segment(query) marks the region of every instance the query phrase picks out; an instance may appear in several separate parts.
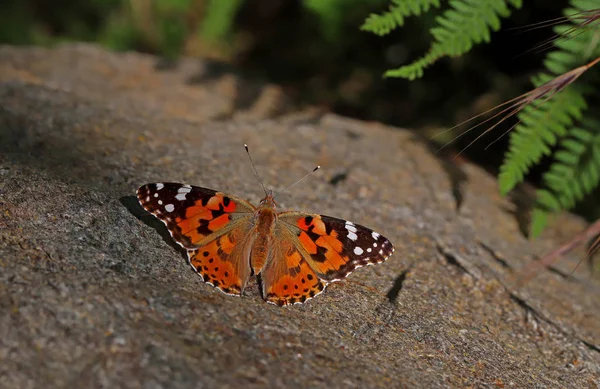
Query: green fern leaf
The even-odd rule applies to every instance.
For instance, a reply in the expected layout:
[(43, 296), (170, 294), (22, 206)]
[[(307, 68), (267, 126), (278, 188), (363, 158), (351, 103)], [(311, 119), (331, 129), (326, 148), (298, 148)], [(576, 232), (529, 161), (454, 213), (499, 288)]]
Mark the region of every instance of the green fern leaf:
[(387, 71), (384, 77), (401, 77), (411, 79), (423, 76), (424, 69), (436, 62), (439, 58), (448, 56), (453, 57), (461, 55), (467, 52), (476, 44), (490, 41), (492, 31), (497, 31), (500, 27), (501, 19), (510, 15), (509, 4), (518, 9), (521, 5), (521, 0), (488, 0), (484, 1), (478, 0), (451, 0), (449, 9), (436, 19), (438, 26), (430, 30), (434, 40), (428, 54), (408, 65), (403, 66), (397, 69)]
[(540, 162), (541, 158), (551, 154), (552, 148), (558, 140), (567, 134), (567, 127), (573, 123), (573, 119), (581, 117), (583, 111), (586, 107), (586, 103), (576, 85), (572, 86), (558, 93), (550, 100), (525, 107), (519, 117), (520, 123), (511, 134), (509, 142), (509, 150), (506, 155), (504, 164), (500, 167), (499, 184), (501, 194), (507, 194), (515, 185), (523, 180), (530, 167)]
[(429, 63), (433, 63), (438, 58), (444, 54), (442, 53), (432, 51), (424, 57), (418, 61), (410, 65), (397, 69), (389, 70), (384, 73), (384, 77), (400, 77), (405, 78), (411, 80), (422, 77), (425, 69)]
[[(372, 14), (368, 17), (360, 28), (364, 31), (369, 31), (381, 36), (386, 35), (396, 28), (404, 25), (405, 18), (415, 15), (416, 16), (428, 11), (432, 7), (438, 8), (442, 5), (440, 0), (392, 0), (392, 4), (389, 11), (382, 14)], [(317, 1), (323, 2), (322, 0)]]
[[(500, 170), (499, 185), (501, 191), (504, 195), (525, 178), (530, 168), (539, 162), (542, 156), (551, 154), (552, 148), (558, 143), (560, 148), (553, 156), (553, 163), (543, 177), (543, 187), (537, 191), (536, 204), (531, 216), (530, 236), (535, 237), (539, 235), (547, 223), (550, 215), (564, 209), (570, 209), (600, 184), (600, 123), (589, 118), (583, 120), (583, 114), (587, 107), (585, 98), (592, 90), (587, 84), (575, 83), (550, 98), (545, 98), (525, 108), (519, 115), (520, 123), (510, 135), (509, 150), (506, 154), (505, 161)], [(600, 47), (594, 37), (597, 32), (593, 29), (580, 29), (572, 33), (574, 26), (571, 22), (554, 28), (557, 34), (570, 32), (565, 39), (560, 39), (555, 42), (556, 50), (547, 54), (544, 64), (551, 74), (541, 74), (533, 78), (533, 83), (538, 87), (558, 76), (566, 73), (585, 63), (587, 58), (600, 56)], [(575, 7), (567, 10), (565, 14), (570, 15), (597, 8), (597, 1), (574, 0), (570, 3)], [(574, 123), (585, 120), (585, 125), (573, 128)]]
[[(543, 177), (544, 188), (537, 191), (536, 205), (532, 217), (531, 237), (536, 237), (541, 231), (540, 226), (545, 223), (547, 214), (571, 208), (594, 190), (600, 183), (600, 122), (588, 118), (582, 127), (574, 129), (571, 135), (560, 143), (561, 149), (554, 154), (554, 162)], [(587, 138), (583, 142), (581, 138)], [(584, 133), (588, 134), (582, 137)]]

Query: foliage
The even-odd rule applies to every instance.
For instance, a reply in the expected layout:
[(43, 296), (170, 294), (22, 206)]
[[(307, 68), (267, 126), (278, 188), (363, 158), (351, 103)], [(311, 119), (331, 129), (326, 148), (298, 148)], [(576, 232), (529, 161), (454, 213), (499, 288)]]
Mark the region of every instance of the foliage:
[(393, 30), (404, 25), (405, 18), (413, 15), (418, 16), (422, 13), (426, 12), (432, 7), (440, 8), (440, 0), (391, 0), (392, 4), (390, 7), (389, 11), (379, 14), (371, 14), (365, 21), (361, 27), (362, 30), (369, 31), (381, 36), (388, 34)]
[(233, 31), (233, 23), (236, 13), (242, 4), (242, 0), (230, 0), (226, 1), (220, 0), (209, 0), (206, 14), (200, 32), (201, 36), (202, 36), (209, 40), (218, 41), (225, 39)]
[[(509, 116), (519, 111), (519, 123), (511, 133), (508, 150), (500, 170), (499, 185), (501, 193), (506, 194), (525, 178), (532, 168), (540, 163), (544, 157), (552, 158), (552, 163), (542, 178), (542, 186), (537, 192), (537, 198), (531, 219), (530, 236), (534, 237), (540, 234), (552, 213), (572, 208), (600, 184), (600, 119), (586, 110), (590, 99), (597, 91), (589, 78), (587, 83), (573, 82), (589, 68), (582, 66), (596, 58), (600, 58), (599, 32), (597, 28), (600, 13), (597, 0), (571, 0), (572, 7), (565, 11), (565, 24), (557, 25), (554, 30), (558, 39), (554, 42), (556, 49), (547, 54), (544, 63), (547, 72), (536, 75), (532, 80), (536, 89), (520, 98), (505, 111)], [(451, 0), (449, 9), (437, 19), (438, 26), (431, 30), (434, 40), (428, 53), (411, 64), (386, 72), (386, 76), (414, 79), (422, 76), (425, 68), (444, 56), (457, 56), (468, 52), (475, 43), (490, 42), (490, 33), (499, 29), (501, 17), (510, 16), (509, 4), (517, 8), (521, 7), (521, 0), (492, 0), (488, 1), (470, 0)], [(383, 36), (403, 24), (405, 17), (422, 13), (433, 7), (440, 7), (439, 2), (431, 0), (393, 0), (390, 10), (382, 14), (369, 16), (361, 28)]]
[[(540, 234), (546, 224), (550, 214), (573, 207), (600, 184), (600, 121), (594, 116), (594, 112), (585, 112), (588, 106), (587, 102), (598, 91), (593, 88), (593, 74), (589, 75), (587, 83), (577, 82), (558, 93), (550, 99), (538, 101), (526, 107), (519, 115), (520, 123), (510, 135), (510, 146), (500, 171), (499, 184), (501, 192), (505, 194), (524, 178), (531, 168), (539, 163), (544, 156), (550, 156), (553, 160), (551, 166), (543, 176), (543, 186), (537, 192), (537, 202), (532, 214), (530, 235), (534, 237)], [(560, 76), (600, 55), (600, 46), (597, 42), (599, 31), (595, 28), (579, 28), (578, 24), (572, 22), (555, 27), (555, 32), (566, 39), (558, 39), (555, 43), (556, 49), (547, 54), (544, 64), (549, 74)], [(572, 8), (565, 10), (565, 15), (579, 15), (583, 12), (595, 9), (598, 5), (595, 0), (571, 0)], [(553, 76), (546, 74), (539, 74), (533, 78), (534, 86), (540, 86)]]
[[(384, 76), (405, 78), (412, 80), (423, 77), (424, 69), (443, 57), (456, 57), (468, 52), (474, 44), (490, 41), (491, 32), (500, 29), (500, 17), (507, 18), (510, 14), (509, 4), (520, 9), (523, 0), (451, 0), (449, 9), (436, 18), (437, 26), (429, 30), (434, 40), (428, 52), (422, 57), (410, 64), (386, 72)], [(396, 28), (403, 25), (406, 17), (414, 15), (419, 15), (433, 7), (440, 8), (440, 0), (393, 0), (389, 11), (382, 14), (373, 14), (368, 17), (361, 28), (366, 31), (370, 31), (379, 35), (384, 35)]]

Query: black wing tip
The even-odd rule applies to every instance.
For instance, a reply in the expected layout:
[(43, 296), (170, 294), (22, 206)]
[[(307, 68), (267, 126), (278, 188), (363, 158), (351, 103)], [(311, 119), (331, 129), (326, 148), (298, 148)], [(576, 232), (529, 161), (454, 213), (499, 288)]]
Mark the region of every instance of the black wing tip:
[(136, 191), (138, 199), (142, 200), (147, 198), (150, 194), (157, 192), (164, 188), (168, 188), (167, 189), (171, 186), (176, 185), (179, 187), (184, 186), (184, 184), (165, 183), (161, 182), (154, 183), (148, 183), (141, 186)]

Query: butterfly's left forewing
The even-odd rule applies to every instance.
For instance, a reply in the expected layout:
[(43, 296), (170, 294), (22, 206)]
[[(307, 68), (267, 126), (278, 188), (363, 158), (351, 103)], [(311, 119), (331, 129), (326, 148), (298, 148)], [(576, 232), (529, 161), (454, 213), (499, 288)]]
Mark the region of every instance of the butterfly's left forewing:
[(395, 251), (392, 243), (384, 236), (364, 226), (344, 220), (323, 215), (294, 212), (279, 213), (279, 220), (282, 224), (282, 228), (286, 228), (294, 237), (293, 241), (301, 254), (305, 257), (308, 264), (323, 281), (330, 282), (342, 280), (357, 268), (362, 266), (384, 262)]

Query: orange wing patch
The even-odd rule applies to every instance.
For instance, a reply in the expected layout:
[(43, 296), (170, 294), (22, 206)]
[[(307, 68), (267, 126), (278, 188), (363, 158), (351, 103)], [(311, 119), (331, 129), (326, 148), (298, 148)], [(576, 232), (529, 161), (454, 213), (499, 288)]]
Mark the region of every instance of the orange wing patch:
[(172, 183), (155, 183), (144, 185), (138, 189), (137, 196), (140, 203), (144, 208), (163, 222), (176, 242), (187, 249), (196, 249), (202, 240), (210, 235), (223, 229), (233, 221), (235, 215), (253, 212), (254, 207), (244, 201), (210, 189)]
[(263, 286), (263, 297), (269, 302), (280, 306), (298, 303), (302, 303), (312, 298), (322, 292), (325, 288), (326, 284), (320, 280), (316, 274), (310, 267), (296, 248), (288, 242), (280, 241), (280, 250), (276, 250), (276, 254), (268, 261), (266, 266), (260, 273)]
[(328, 229), (319, 215), (311, 215), (310, 216), (302, 217), (297, 220), (296, 224), (301, 230), (298, 236), (299, 242), (306, 252), (310, 254), (311, 263), (321, 278), (328, 281), (332, 281), (338, 278), (337, 275), (340, 269), (344, 268), (350, 260), (349, 256), (343, 246), (343, 242), (339, 238), (339, 233), (334, 229)]
[(232, 219), (231, 213), (235, 211), (236, 205), (230, 198), (219, 192), (207, 199), (202, 199), (195, 201), (195, 204), (187, 208), (183, 217), (176, 217), (175, 221), (182, 235), (193, 245), (200, 241), (204, 238), (226, 226)]
[(297, 239), (293, 240), (301, 253), (306, 256), (307, 263), (324, 282), (331, 282), (341, 280), (360, 267), (383, 262), (393, 253), (394, 247), (388, 239), (380, 234), (366, 227), (352, 222), (323, 215), (294, 212), (284, 212), (279, 215), (279, 219), (290, 233), (294, 234)]
[[(241, 252), (236, 251), (236, 245), (237, 239), (234, 233), (229, 233), (218, 238), (208, 244), (197, 249), (188, 251), (188, 257), (191, 265), (202, 277), (204, 282), (208, 283), (216, 287), (225, 293), (233, 295), (241, 295), (245, 285), (249, 278), (250, 274), (249, 264), (244, 266), (244, 258), (239, 256)], [(237, 246), (238, 250), (242, 246)]]

